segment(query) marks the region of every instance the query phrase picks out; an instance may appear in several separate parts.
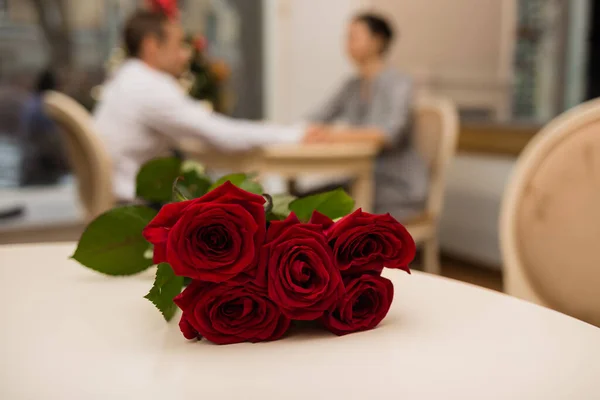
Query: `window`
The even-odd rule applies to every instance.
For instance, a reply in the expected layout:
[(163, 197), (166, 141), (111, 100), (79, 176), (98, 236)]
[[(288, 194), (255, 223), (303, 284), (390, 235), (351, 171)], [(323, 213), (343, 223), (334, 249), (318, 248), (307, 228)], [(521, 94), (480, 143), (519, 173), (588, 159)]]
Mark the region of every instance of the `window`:
[(515, 88), (513, 96), (513, 115), (518, 118), (532, 119), (544, 121), (553, 117), (563, 111), (563, 81), (565, 58), (565, 47), (564, 43), (566, 39), (568, 20), (566, 20), (568, 3), (562, 0), (518, 0), (518, 20), (515, 56)]
[(0, 0), (0, 19), (4, 18), (8, 13), (8, 0)]

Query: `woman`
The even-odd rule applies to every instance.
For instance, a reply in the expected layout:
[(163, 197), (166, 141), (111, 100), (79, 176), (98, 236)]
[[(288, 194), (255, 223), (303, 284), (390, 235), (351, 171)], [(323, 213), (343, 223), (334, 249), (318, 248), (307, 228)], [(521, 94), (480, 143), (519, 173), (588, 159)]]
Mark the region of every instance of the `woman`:
[(330, 101), (309, 117), (310, 121), (321, 125), (313, 128), (309, 138), (314, 141), (376, 143), (383, 145), (384, 149), (377, 161), (375, 176), (376, 187), (375, 212), (380, 213), (389, 212), (397, 218), (406, 219), (423, 211), (428, 187), (428, 170), (426, 164), (414, 147), (411, 138), (409, 124), (413, 88), (410, 77), (398, 73), (386, 65), (385, 57), (389, 50), (394, 35), (391, 27), (384, 19), (376, 15), (367, 13), (356, 16), (349, 26), (347, 51), (357, 70), (357, 75), (346, 82)]

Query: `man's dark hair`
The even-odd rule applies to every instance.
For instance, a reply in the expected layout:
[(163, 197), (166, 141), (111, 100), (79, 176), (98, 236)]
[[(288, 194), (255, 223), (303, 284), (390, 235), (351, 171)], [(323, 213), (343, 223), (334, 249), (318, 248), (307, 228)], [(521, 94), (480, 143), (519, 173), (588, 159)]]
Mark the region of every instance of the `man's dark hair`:
[(124, 43), (127, 53), (131, 57), (139, 57), (143, 40), (149, 35), (153, 35), (160, 40), (165, 39), (164, 24), (168, 21), (168, 17), (164, 14), (150, 11), (137, 11), (127, 20), (124, 31)]
[(377, 14), (369, 13), (358, 14), (353, 21), (365, 23), (371, 33), (375, 36), (379, 37), (382, 41), (382, 47), (381, 52), (382, 54), (386, 53), (390, 46), (394, 38), (394, 32), (391, 25), (387, 20)]

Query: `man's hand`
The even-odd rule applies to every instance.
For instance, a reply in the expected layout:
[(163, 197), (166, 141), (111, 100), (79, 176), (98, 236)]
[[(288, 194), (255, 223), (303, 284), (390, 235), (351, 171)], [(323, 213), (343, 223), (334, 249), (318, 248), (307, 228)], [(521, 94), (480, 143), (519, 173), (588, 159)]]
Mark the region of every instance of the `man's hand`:
[(307, 128), (306, 133), (304, 137), (304, 143), (323, 143), (330, 142), (332, 139), (330, 131), (328, 127), (324, 125), (312, 125)]

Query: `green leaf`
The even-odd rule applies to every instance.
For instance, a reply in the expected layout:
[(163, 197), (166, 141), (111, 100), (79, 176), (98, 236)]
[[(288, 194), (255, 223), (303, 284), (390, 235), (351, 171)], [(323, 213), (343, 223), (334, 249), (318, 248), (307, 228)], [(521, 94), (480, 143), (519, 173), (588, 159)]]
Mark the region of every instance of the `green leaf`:
[(264, 192), (263, 186), (254, 181), (250, 180), (246, 180), (240, 185), (238, 186), (242, 189), (248, 192), (260, 195)]
[(189, 199), (197, 198), (202, 196), (206, 194), (211, 186), (212, 183), (210, 179), (206, 176), (197, 172), (196, 170), (190, 170), (183, 173), (180, 178), (175, 184), (177, 188), (182, 193)]
[(293, 196), (288, 194), (279, 194), (271, 196), (273, 205), (272, 209), (266, 213), (266, 217), (267, 221), (275, 221), (285, 220), (289, 215), (291, 211), (289, 207), (291, 203), (297, 198)]
[(175, 275), (170, 265), (166, 263), (160, 263), (158, 267), (153, 287), (145, 297), (155, 305), (162, 314), (166, 321), (170, 321), (176, 313), (177, 307), (173, 300), (174, 297), (181, 293), (184, 282), (184, 278)]
[(168, 158), (160, 158), (152, 160), (143, 165), (138, 173), (136, 181), (136, 196), (150, 202), (156, 202), (163, 203), (170, 202), (172, 198), (172, 193), (173, 183), (180, 173), (182, 163), (180, 159), (173, 157)]
[(185, 160), (181, 166), (181, 170), (183, 173), (193, 171), (200, 175), (204, 175), (205, 173), (205, 169), (203, 165), (195, 161), (191, 160)]
[(248, 192), (261, 195), (263, 193), (263, 189), (261, 185), (253, 180), (249, 175), (242, 173), (237, 173), (224, 176), (218, 180), (210, 187), (209, 191), (213, 190), (221, 185), (226, 182), (229, 181), (234, 185)]
[(272, 196), (273, 206), (272, 213), (278, 216), (283, 216), (284, 220), (291, 212), (289, 207), (292, 202), (297, 199), (296, 197), (288, 194), (278, 194)]
[(142, 229), (156, 216), (156, 211), (150, 208), (142, 206), (127, 206), (113, 209), (101, 215), (89, 224), (79, 241), (77, 248), (72, 258), (87, 267), (104, 274), (116, 276), (132, 275), (145, 270), (153, 264), (152, 260), (144, 256), (148, 249), (148, 244), (142, 235)]
[(331, 191), (296, 199), (289, 204), (289, 209), (294, 212), (301, 221), (309, 221), (313, 212), (317, 211), (333, 219), (339, 218), (349, 214), (353, 211), (355, 203), (353, 199), (342, 189), (338, 189)]
[(226, 175), (214, 182), (214, 183), (210, 188), (210, 190), (213, 190), (228, 181), (229, 181), (234, 185), (239, 187), (239, 185), (243, 183), (247, 178), (247, 175), (243, 173), (237, 173), (233, 174)]
[(178, 177), (173, 184), (172, 191), (172, 198), (173, 202), (178, 202), (190, 200), (191, 196), (187, 191), (188, 190), (184, 187), (178, 185), (179, 178)]

